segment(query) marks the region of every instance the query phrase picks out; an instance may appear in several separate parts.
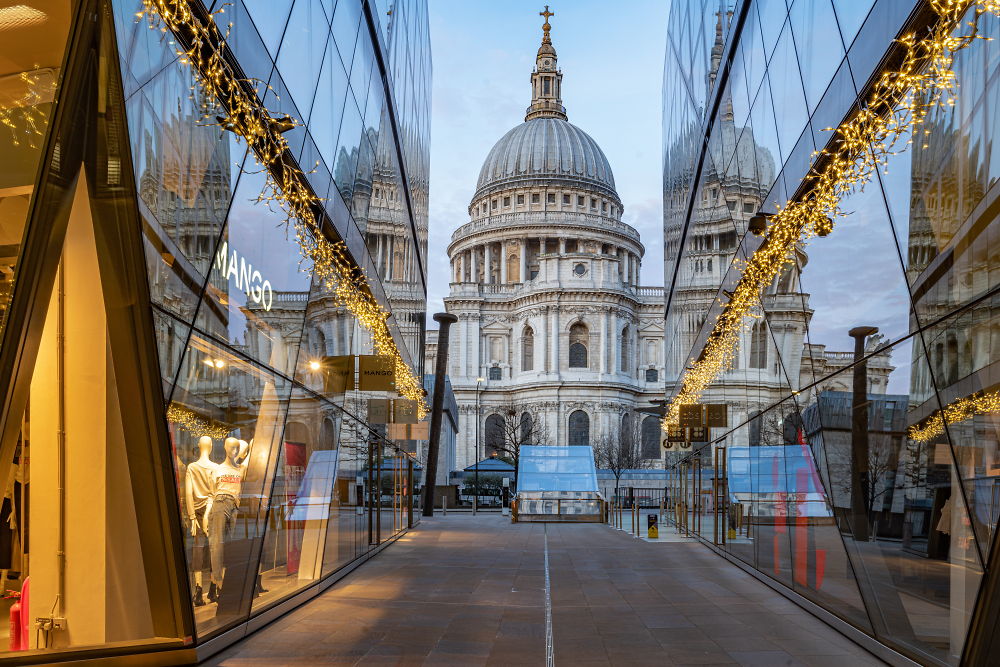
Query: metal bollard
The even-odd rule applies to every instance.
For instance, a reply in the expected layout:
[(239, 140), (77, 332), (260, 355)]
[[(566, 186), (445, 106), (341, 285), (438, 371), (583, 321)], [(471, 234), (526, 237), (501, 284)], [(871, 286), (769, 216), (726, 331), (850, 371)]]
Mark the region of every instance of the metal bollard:
[(447, 496), (442, 495), (442, 502), (443, 516), (447, 516)]

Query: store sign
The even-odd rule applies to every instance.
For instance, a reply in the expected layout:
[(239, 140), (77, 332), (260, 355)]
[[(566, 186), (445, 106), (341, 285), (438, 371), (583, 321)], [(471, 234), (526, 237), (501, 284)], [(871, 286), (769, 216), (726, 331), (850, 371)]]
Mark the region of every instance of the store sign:
[(416, 400), (396, 399), (393, 402), (393, 421), (398, 424), (416, 424), (418, 421), (418, 404)]
[(243, 292), (256, 303), (262, 305), (265, 311), (270, 311), (273, 303), (273, 290), (269, 280), (263, 279), (260, 272), (254, 269), (250, 263), (246, 262), (244, 257), (239, 257), (235, 249), (229, 254), (228, 241), (223, 241), (221, 248), (217, 251), (215, 266), (228, 282), (235, 278), (235, 285), (237, 289)]
[(389, 422), (389, 414), (391, 401), (388, 399), (369, 399), (367, 404), (368, 424), (385, 424)]
[(355, 364), (353, 355), (345, 355), (343, 356), (329, 356), (322, 359), (321, 366), (325, 393), (343, 393), (355, 390)]
[(429, 440), (429, 422), (418, 422), (416, 423), (393, 423), (388, 425), (387, 433), (390, 440)]
[(359, 387), (360, 391), (395, 391), (395, 357), (387, 355), (360, 355)]
[(671, 424), (667, 426), (667, 441), (671, 443), (684, 442), (686, 439), (686, 428), (679, 425)]
[(691, 442), (708, 442), (709, 428), (702, 426), (693, 426), (689, 428), (689, 436), (688, 440)]
[(683, 404), (679, 406), (679, 422), (680, 426), (702, 426), (704, 422), (703, 419), (703, 405), (693, 405)]
[(707, 404), (705, 407), (705, 425), (708, 427), (728, 427), (728, 408), (727, 404)]

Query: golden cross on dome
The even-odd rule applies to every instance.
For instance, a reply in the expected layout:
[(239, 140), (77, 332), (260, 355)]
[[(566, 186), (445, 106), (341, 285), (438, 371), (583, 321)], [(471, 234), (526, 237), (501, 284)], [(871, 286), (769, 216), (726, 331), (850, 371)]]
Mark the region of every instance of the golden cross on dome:
[(548, 21), (549, 17), (553, 16), (555, 14), (553, 12), (549, 12), (549, 6), (546, 4), (544, 13), (543, 11), (538, 14), (545, 17), (545, 22), (543, 26), (544, 33), (543, 42), (550, 43), (550, 39), (549, 32), (551, 27)]

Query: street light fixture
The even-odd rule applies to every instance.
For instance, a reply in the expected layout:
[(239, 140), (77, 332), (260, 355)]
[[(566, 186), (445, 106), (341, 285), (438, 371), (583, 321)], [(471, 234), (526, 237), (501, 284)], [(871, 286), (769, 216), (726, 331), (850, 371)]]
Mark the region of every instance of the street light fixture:
[(480, 416), (480, 384), (486, 380), (482, 377), (477, 377), (477, 403), (476, 424), (475, 447), (475, 493), (473, 503), (473, 514), (475, 515), (477, 511), (479, 487), (478, 484), (478, 463), (479, 459), (478, 450), (479, 440), (478, 435)]

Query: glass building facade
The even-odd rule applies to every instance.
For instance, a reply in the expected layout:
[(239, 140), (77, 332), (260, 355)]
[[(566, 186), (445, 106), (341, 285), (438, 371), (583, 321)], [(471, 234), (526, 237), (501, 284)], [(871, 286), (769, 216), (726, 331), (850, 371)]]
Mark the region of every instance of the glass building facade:
[[(708, 442), (667, 452), (674, 521), (766, 581), (822, 613), (892, 664), (995, 665), (998, 579), (995, 535), (1000, 506), (1000, 385), (1000, 316), (991, 309), (1000, 304), (997, 199), (1000, 155), (992, 151), (993, 132), (1000, 131), (1000, 20), (972, 7), (957, 32), (982, 36), (954, 53), (955, 103), (932, 108), (912, 143), (889, 155), (868, 184), (845, 195), (831, 235), (796, 244), (781, 272), (760, 292), (756, 310), (745, 318), (734, 357), (699, 398), (704, 404), (727, 404), (729, 425), (711, 427)], [(906, 0), (679, 0), (670, 9), (663, 90), (663, 145), (667, 400), (678, 396), (686, 370), (697, 364), (747, 262), (768, 238), (747, 233), (750, 218), (807, 198), (816, 182), (807, 178), (817, 152), (833, 146), (836, 128), (854, 116), (886, 69), (900, 66), (900, 35), (925, 35), (938, 19), (929, 3)]]
[[(241, 137), (180, 52), (191, 35), (163, 28), (138, 0), (35, 0), (0, 10), (4, 40), (0, 52), (0, 474), (6, 488), (0, 513), (0, 580), (11, 621), (0, 659), (29, 665), (119, 656), (130, 664), (188, 664), (212, 654), (319, 592), (416, 522), (413, 441), (388, 439), (386, 426), (369, 424), (369, 400), (398, 398), (395, 392), (346, 389), (330, 382), (330, 358), (387, 352), (331, 284), (319, 279), (298, 234), (272, 193), (260, 146)], [(342, 250), (356, 291), (380, 307), (401, 361), (421, 383), (425, 329), (431, 54), (426, 1), (374, 0), (174, 0), (149, 5), (186, 12), (202, 25), (218, 24), (217, 51), (258, 110), (288, 143), (280, 161), (302, 174), (313, 197), (317, 233)]]

